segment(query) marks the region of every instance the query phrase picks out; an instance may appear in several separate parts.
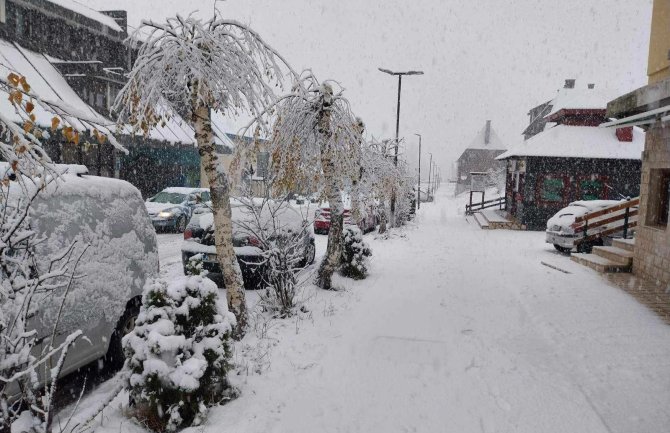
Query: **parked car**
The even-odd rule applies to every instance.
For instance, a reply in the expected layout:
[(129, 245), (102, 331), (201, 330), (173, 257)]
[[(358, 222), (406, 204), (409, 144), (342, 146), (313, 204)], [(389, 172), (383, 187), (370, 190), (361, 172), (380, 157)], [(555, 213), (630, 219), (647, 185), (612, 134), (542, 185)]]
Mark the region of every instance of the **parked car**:
[[(264, 260), (263, 251), (265, 247), (259, 239), (247, 230), (248, 226), (253, 219), (253, 215), (246, 204), (237, 199), (231, 199), (233, 227), (233, 245), (243, 276), (245, 288), (250, 289), (257, 288), (262, 280), (264, 268), (261, 264)], [(182, 245), (182, 259), (185, 275), (189, 273), (189, 261), (195, 254), (202, 254), (203, 269), (208, 271), (207, 277), (213, 280), (220, 287), (224, 287), (223, 277), (218, 263), (214, 239), (214, 225), (212, 212), (207, 208), (201, 208), (195, 212), (192, 219), (184, 233), (184, 241)], [(315, 242), (314, 233), (311, 227), (297, 210), (285, 202), (280, 203), (266, 202), (260, 213), (260, 220), (268, 237), (273, 237), (277, 229), (289, 231), (302, 234), (303, 259), (299, 266), (303, 267), (312, 264), (315, 259)], [(273, 227), (272, 218), (267, 206), (277, 206), (276, 218), (277, 228)]]
[[(378, 213), (374, 207), (370, 205), (357, 223), (353, 221), (350, 209), (346, 208), (344, 210), (344, 225), (357, 225), (364, 234), (374, 230), (379, 222)], [(327, 204), (315, 210), (314, 223), (314, 232), (320, 234), (328, 234), (330, 227), (331, 209)]]
[[(624, 201), (614, 200), (591, 200), (589, 201), (578, 201), (572, 202), (566, 207), (562, 209), (547, 221), (546, 238), (546, 242), (554, 245), (557, 250), (561, 252), (567, 253), (576, 248), (575, 240), (584, 234), (577, 232), (573, 226), (576, 219), (589, 213), (604, 209), (621, 203)], [(597, 234), (609, 228), (617, 226), (621, 222), (603, 225), (589, 230), (588, 234)], [(618, 234), (614, 234), (602, 239), (598, 239), (595, 243), (599, 245)]]
[[(40, 306), (38, 314), (31, 319), (30, 326), (37, 331), (39, 345), (33, 349), (40, 354), (49, 342), (54, 325), (58, 321), (54, 347), (58, 346), (74, 331), (81, 330), (84, 334), (70, 349), (61, 372), (62, 377), (102, 357), (107, 367), (117, 369), (123, 365), (124, 357), (120, 339), (132, 329), (139, 310), (144, 282), (159, 275), (156, 235), (147, 214), (140, 192), (132, 185), (122, 180), (85, 175), (88, 171), (82, 166), (74, 166), (78, 169), (62, 175), (62, 181), (48, 186), (32, 204), (29, 222), (37, 237), (45, 239), (35, 247), (36, 267), (42, 276), (49, 272), (50, 258), (60, 256), (75, 242), (75, 255), (82, 254), (74, 269), (77, 277), (71, 280), (66, 298), (64, 286), (47, 293), (36, 293), (34, 299)], [(60, 320), (56, 321), (62, 301), (64, 303)]]
[(145, 204), (153, 225), (156, 230), (161, 229), (171, 229), (177, 232), (182, 233), (186, 228), (195, 208), (199, 206), (201, 203), (210, 201), (210, 194), (209, 189), (201, 188), (169, 187), (165, 189), (147, 200)]

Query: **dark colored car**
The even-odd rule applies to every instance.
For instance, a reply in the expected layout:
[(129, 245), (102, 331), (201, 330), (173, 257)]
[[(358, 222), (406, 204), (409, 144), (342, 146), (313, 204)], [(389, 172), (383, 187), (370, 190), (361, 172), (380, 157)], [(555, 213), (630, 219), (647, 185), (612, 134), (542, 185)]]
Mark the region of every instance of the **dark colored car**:
[[(215, 248), (213, 218), (211, 211), (205, 212), (199, 211), (194, 214), (190, 223), (184, 232), (184, 242), (182, 246), (182, 259), (185, 275), (189, 273), (189, 261), (195, 254), (202, 254), (202, 267), (208, 272), (207, 277), (214, 281), (220, 287), (224, 287), (223, 276), (220, 269)], [(233, 245), (243, 276), (245, 288), (250, 289), (258, 288), (265, 271), (264, 262), (264, 251), (265, 247), (259, 239), (246, 231), (244, 222), (249, 220), (248, 209), (244, 206), (231, 200), (233, 225)], [(315, 258), (315, 244), (314, 233), (298, 211), (284, 203), (277, 219), (277, 224), (296, 233), (301, 233), (302, 238), (303, 258), (299, 266), (304, 267), (313, 263)], [(261, 219), (269, 232), (271, 225), (271, 217), (261, 212)]]

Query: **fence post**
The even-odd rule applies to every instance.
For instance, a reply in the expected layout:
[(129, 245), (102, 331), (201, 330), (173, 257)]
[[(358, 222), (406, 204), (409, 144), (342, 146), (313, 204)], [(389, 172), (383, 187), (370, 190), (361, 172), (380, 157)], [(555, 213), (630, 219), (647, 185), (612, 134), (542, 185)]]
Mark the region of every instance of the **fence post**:
[(628, 230), (629, 218), (629, 213), (630, 207), (626, 207), (624, 219), (623, 234), (623, 238), (626, 239), (627, 239)]

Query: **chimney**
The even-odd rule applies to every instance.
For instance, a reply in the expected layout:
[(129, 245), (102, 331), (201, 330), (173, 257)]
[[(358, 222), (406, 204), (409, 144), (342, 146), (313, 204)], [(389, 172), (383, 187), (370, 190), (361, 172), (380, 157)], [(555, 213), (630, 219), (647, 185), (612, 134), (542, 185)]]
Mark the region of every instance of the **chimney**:
[(576, 79), (566, 79), (565, 81), (564, 88), (569, 89), (573, 89), (575, 86)]
[(588, 85), (588, 89), (593, 89), (595, 88), (595, 84), (593, 83), (589, 83)]
[(488, 144), (487, 145), (490, 143), (491, 125), (491, 120), (487, 120), (486, 122), (485, 135), (484, 140), (484, 144)]
[(616, 135), (617, 139), (621, 142), (632, 142), (633, 140), (633, 127), (632, 126), (628, 127), (616, 128)]

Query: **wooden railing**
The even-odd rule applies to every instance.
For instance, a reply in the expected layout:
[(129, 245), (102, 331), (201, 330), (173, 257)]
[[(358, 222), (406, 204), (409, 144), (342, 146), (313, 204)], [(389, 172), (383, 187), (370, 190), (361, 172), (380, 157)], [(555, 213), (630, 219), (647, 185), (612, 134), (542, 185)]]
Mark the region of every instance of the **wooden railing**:
[[(637, 226), (637, 221), (639, 201), (638, 197), (607, 208), (592, 212), (576, 218), (572, 226), (576, 233), (580, 233), (583, 235), (575, 240), (575, 244), (589, 244), (604, 236), (610, 235), (615, 233), (622, 232), (624, 238), (628, 238), (629, 230)], [(602, 227), (603, 229), (594, 231), (594, 230)]]
[(503, 195), (503, 197), (497, 197), (499, 198), (478, 202), (479, 203), (466, 204), (466, 215), (471, 215), (475, 212), (483, 209), (497, 207), (501, 210), (505, 210), (506, 206), (506, 199)]

